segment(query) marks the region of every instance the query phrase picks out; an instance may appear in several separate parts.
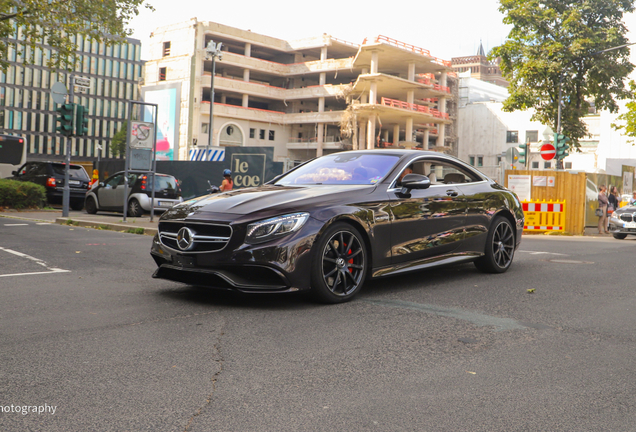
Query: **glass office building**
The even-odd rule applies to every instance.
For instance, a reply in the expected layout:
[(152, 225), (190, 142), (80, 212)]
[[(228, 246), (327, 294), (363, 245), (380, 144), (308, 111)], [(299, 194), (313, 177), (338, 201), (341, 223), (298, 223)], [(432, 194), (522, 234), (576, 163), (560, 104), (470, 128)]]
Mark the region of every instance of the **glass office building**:
[[(111, 157), (109, 143), (116, 132), (121, 129), (127, 116), (127, 100), (139, 100), (140, 79), (142, 75), (141, 46), (138, 40), (128, 38), (126, 43), (110, 46), (77, 36), (75, 42), (81, 59), (72, 75), (90, 78), (90, 88), (84, 95), (75, 91), (74, 102), (88, 107), (88, 132), (85, 137), (73, 138), (72, 155), (73, 159), (90, 161), (97, 158), (99, 144), (103, 149), (100, 157)], [(27, 138), (29, 159), (56, 159), (65, 154), (66, 138), (56, 132), (56, 105), (51, 96), (51, 88), (57, 82), (61, 82), (70, 90), (70, 73), (66, 71), (53, 72), (46, 65), (45, 59), (50, 56), (51, 48), (44, 45), (35, 49), (33, 60), (28, 64), (23, 60), (31, 55), (31, 49), (27, 47), (22, 55), (14, 47), (20, 43), (21, 37), (19, 30), (13, 38), (4, 39), (11, 47), (7, 56), (9, 67), (6, 72), (0, 72), (0, 133), (18, 134)]]

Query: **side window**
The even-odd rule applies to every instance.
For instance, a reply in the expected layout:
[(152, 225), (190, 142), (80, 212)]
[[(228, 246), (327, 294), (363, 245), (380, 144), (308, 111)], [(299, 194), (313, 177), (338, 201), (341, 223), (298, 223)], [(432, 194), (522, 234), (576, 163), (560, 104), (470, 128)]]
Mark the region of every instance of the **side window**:
[(106, 188), (113, 188), (117, 186), (121, 179), (123, 182), (123, 176), (122, 174), (118, 174), (105, 181), (105, 184)]

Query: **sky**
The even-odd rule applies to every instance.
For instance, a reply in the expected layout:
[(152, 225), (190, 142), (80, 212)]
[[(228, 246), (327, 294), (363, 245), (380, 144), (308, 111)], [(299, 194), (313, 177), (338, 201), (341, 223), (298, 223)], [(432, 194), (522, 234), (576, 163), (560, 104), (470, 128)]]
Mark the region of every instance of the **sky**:
[(510, 28), (502, 23), (503, 16), (498, 10), (499, 0), (421, 0), (416, 2), (400, 0), (364, 2), (357, 0), (322, 0), (314, 2), (300, 2), (296, 0), (253, 0), (208, 2), (197, 0), (146, 0), (157, 9), (153, 12), (144, 10), (128, 25), (134, 32), (132, 37), (142, 41), (142, 60), (149, 59), (147, 48), (150, 34), (155, 28), (196, 18), (200, 21), (211, 21), (288, 41), (327, 34), (340, 39), (360, 44), (367, 37), (382, 35), (429, 50), (432, 55), (447, 60), (456, 57), (476, 54), (481, 39), (486, 52), (504, 42)]

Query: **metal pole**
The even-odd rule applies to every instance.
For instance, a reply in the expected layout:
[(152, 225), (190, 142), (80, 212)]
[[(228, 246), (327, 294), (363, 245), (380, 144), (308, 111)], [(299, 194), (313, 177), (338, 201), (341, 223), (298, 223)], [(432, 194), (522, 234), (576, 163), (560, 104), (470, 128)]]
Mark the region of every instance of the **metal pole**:
[(131, 130), (132, 108), (132, 101), (129, 101), (128, 105), (127, 126), (126, 148), (125, 153), (125, 160), (124, 181), (123, 218), (122, 222), (127, 222), (128, 193), (128, 176), (130, 156), (130, 138)]
[[(65, 173), (63, 191), (63, 210), (62, 217), (69, 217), (70, 191), (70, 184), (69, 186), (70, 174), (69, 172), (71, 159), (72, 139), (70, 136), (67, 138), (65, 164)], [(74, 75), (70, 73), (70, 82), (69, 103), (74, 105)], [(72, 122), (71, 120), (72, 132), (74, 134), (75, 124), (75, 109), (73, 109)]]
[[(155, 127), (155, 132), (153, 140), (153, 147), (152, 176), (151, 199), (151, 208), (150, 221), (152, 222), (154, 221), (155, 193), (155, 184), (156, 162), (156, 147), (157, 127)], [(154, 109), (154, 114), (153, 121), (155, 125), (157, 124), (158, 112), (158, 108), (155, 104)]]
[(215, 65), (215, 60), (216, 56), (214, 53), (212, 56), (212, 63), (211, 86), (211, 91), (210, 112), (210, 116), (208, 132), (209, 132), (208, 147), (211, 147), (213, 144), (213, 130), (214, 132), (213, 123), (213, 115), (214, 93), (214, 87)]

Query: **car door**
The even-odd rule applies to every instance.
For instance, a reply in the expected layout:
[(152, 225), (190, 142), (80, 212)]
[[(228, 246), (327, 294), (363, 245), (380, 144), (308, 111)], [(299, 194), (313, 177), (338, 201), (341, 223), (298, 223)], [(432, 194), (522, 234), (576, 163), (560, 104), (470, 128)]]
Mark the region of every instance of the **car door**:
[(464, 197), (459, 187), (454, 184), (446, 184), (437, 178), (443, 178), (445, 165), (438, 161), (427, 159), (418, 160), (410, 166), (414, 173), (427, 175), (433, 180), (430, 187), (426, 189), (413, 189), (406, 193), (396, 187), (389, 190), (391, 200), (392, 222), (391, 226), (392, 264), (401, 264), (451, 253), (456, 249), (464, 237), (464, 228), (466, 221), (466, 207)]
[[(100, 208), (109, 209), (117, 207), (122, 207), (123, 203), (123, 197), (122, 202), (118, 203), (116, 200), (116, 192), (118, 188), (120, 181), (123, 183), (123, 173), (113, 175), (104, 181), (104, 185), (98, 189), (97, 194), (98, 199)], [(119, 189), (124, 190), (122, 185)]]

